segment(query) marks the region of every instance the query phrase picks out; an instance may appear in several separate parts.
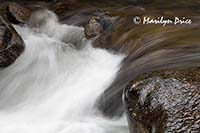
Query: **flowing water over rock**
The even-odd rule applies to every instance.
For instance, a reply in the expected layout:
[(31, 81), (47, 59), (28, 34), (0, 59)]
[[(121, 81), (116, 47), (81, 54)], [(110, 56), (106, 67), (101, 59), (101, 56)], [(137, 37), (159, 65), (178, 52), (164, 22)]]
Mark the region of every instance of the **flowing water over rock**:
[[(180, 1), (144, 0), (126, 0), (122, 1), (118, 0), (112, 1), (98, 0), (94, 1), (86, 0), (74, 0), (66, 1), (58, 0), (50, 2), (31, 2), (26, 0), (20, 3), (33, 12), (29, 21), (22, 19), (21, 24), (25, 22), (29, 25), (24, 27), (14, 26), (22, 37), (26, 44), (26, 49), (23, 55), (10, 67), (0, 72), (0, 81), (1, 85), (0, 90), (0, 105), (1, 113), (0, 132), (10, 133), (42, 132), (46, 133), (63, 132), (77, 133), (81, 132), (88, 133), (92, 132), (105, 133), (109, 133), (128, 132), (126, 124), (121, 119), (117, 119), (116, 115), (121, 116), (125, 110), (129, 121), (130, 131), (139, 133), (143, 132), (186, 131), (198, 131), (199, 118), (194, 118), (199, 109), (192, 106), (197, 102), (191, 102), (190, 98), (196, 99), (199, 106), (199, 93), (198, 88), (194, 82), (199, 82), (199, 78), (192, 79), (197, 76), (199, 71), (194, 70), (194, 77), (187, 69), (192, 68), (200, 67), (200, 47), (199, 34), (200, 32), (199, 1), (187, 0)], [(155, 102), (153, 103), (166, 105), (167, 102), (171, 103), (171, 96), (175, 97), (174, 104), (178, 102), (179, 98), (187, 99), (190, 104), (181, 104), (181, 107), (190, 109), (188, 110), (182, 110), (186, 116), (182, 117), (182, 113), (175, 113), (176, 117), (174, 117), (174, 110), (179, 109), (166, 106), (163, 114), (160, 108), (155, 107), (159, 111), (151, 113), (153, 111), (151, 106), (142, 106), (138, 110), (137, 105), (131, 103), (137, 103), (137, 92), (126, 99), (128, 102), (123, 105), (121, 100), (122, 94), (126, 95), (126, 90), (130, 90), (128, 83), (133, 84), (132, 81), (137, 79), (141, 76), (154, 71), (160, 73), (164, 70), (175, 70), (165, 79), (161, 76), (156, 77), (149, 75), (150, 79), (145, 79), (141, 81), (142, 86), (139, 87), (143, 96), (149, 96), (148, 90), (150, 86), (157, 91), (153, 96), (158, 99), (147, 103)], [(161, 25), (151, 25), (133, 24), (133, 16), (145, 17), (150, 16), (154, 18), (161, 16), (172, 19), (176, 16), (182, 18), (183, 16), (192, 19), (193, 23), (190, 25), (168, 25), (164, 27)], [(14, 17), (17, 21), (25, 13), (15, 6), (17, 8), (8, 8), (7, 12), (1, 14), (8, 14), (7, 18)], [(194, 80), (187, 89), (178, 88), (185, 84), (185, 77)], [(117, 53), (126, 53), (127, 56), (123, 59), (123, 56), (114, 54), (98, 48), (112, 49)], [(86, 37), (93, 39), (92, 44), (96, 49), (91, 46), (90, 42), (85, 39), (83, 28), (71, 26), (70, 25), (84, 26)], [(181, 70), (179, 76), (184, 78), (180, 80), (173, 76), (177, 70)], [(55, 14), (47, 10), (40, 10), (46, 8), (55, 12), (59, 17), (59, 21), (66, 24), (59, 24)], [(102, 114), (114, 118), (111, 120), (103, 117)], [(176, 96), (183, 93), (181, 91), (187, 90), (186, 95)], [(165, 116), (166, 112), (169, 113), (168, 122)], [(139, 103), (144, 103), (145, 99), (141, 99)], [(3, 2), (0, 6), (7, 7)], [(154, 85), (158, 78), (158, 84)], [(176, 124), (179, 119), (181, 123)], [(186, 71), (189, 74), (182, 74)], [(165, 96), (165, 92), (170, 95)], [(9, 22), (13, 23), (12, 18)], [(115, 75), (118, 70), (118, 76)], [(122, 66), (119, 65), (121, 61)]]
[[(124, 118), (116, 119), (108, 119), (102, 116), (96, 108), (95, 106), (96, 100), (100, 95), (107, 88), (114, 78), (116, 73), (120, 67), (119, 63), (123, 60), (123, 55), (115, 55), (108, 51), (92, 47), (89, 41), (86, 41), (83, 35), (84, 33), (83, 28), (66, 25), (58, 23), (55, 15), (51, 12), (46, 10), (38, 13), (42, 15), (37, 19), (33, 15), (35, 22), (23, 27), (15, 26), (15, 28), (22, 37), (26, 45), (24, 53), (18, 58), (14, 64), (0, 71), (0, 132), (3, 133), (124, 133), (128, 132), (127, 124)], [(83, 46), (77, 50), (73, 43)], [(74, 33), (72, 38), (69, 33)]]

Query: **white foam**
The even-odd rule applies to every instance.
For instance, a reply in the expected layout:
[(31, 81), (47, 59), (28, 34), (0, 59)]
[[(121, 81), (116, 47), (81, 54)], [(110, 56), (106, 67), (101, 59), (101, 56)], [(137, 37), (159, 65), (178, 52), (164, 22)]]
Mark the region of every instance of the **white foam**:
[[(99, 114), (95, 107), (96, 100), (111, 82), (120, 67), (119, 65), (124, 56), (120, 55), (115, 55), (105, 50), (100, 49), (96, 49), (91, 46), (90, 42), (85, 40), (84, 36), (80, 35), (83, 31), (82, 28), (59, 24), (56, 19), (41, 17), (47, 19), (49, 24), (44, 24), (40, 29), (34, 28), (14, 26), (25, 41), (26, 47), (24, 52), (13, 65), (0, 72), (0, 133), (123, 133), (128, 132), (126, 120), (122, 119), (110, 120)], [(77, 42), (76, 40), (83, 40), (80, 45), (84, 45), (81, 50), (77, 50), (72, 46), (74, 41)], [(54, 23), (53, 31), (48, 29), (50, 23)], [(77, 37), (69, 37), (72, 33), (76, 33)]]

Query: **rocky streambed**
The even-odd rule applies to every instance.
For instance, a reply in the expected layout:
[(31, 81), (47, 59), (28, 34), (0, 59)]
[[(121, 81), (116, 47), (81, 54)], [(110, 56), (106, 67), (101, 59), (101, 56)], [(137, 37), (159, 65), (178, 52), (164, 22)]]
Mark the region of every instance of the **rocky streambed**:
[[(86, 38), (93, 41), (93, 46), (110, 50), (115, 53), (122, 53), (126, 56), (115, 80), (98, 100), (97, 105), (104, 115), (111, 117), (116, 116), (120, 116), (125, 110), (128, 120), (131, 133), (147, 133), (154, 132), (159, 133), (170, 132), (192, 132), (196, 133), (200, 132), (200, 90), (199, 86), (200, 82), (199, 78), (200, 54), (200, 3), (194, 0), (170, 1), (165, 2), (160, 0), (150, 1), (152, 0), (143, 0), (133, 1), (129, 0), (123, 1), (93, 1), (71, 0), (69, 1), (54, 1), (48, 2), (44, 1), (38, 2), (17, 2), (15, 3), (5, 2), (1, 5), (0, 30), (0, 65), (2, 68), (11, 65), (22, 52), (24, 48), (24, 42), (14, 29), (11, 24), (26, 25), (30, 15), (35, 10), (47, 8), (55, 12), (59, 17), (59, 22), (68, 24), (80, 26), (84, 27)], [(175, 25), (171, 24), (164, 26), (161, 24), (135, 24), (134, 19), (135, 15), (141, 18), (147, 17), (156, 19), (163, 16), (167, 19), (173, 20), (176, 16), (182, 19), (185, 17), (192, 20), (192, 24), (179, 24)]]

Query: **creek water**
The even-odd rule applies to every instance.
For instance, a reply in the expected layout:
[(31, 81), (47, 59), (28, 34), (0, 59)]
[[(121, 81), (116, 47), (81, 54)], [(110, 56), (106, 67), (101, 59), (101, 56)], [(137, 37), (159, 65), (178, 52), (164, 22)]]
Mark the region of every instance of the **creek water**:
[(0, 132), (3, 133), (125, 133), (129, 131), (125, 117), (109, 119), (102, 115), (95, 105), (98, 98), (105, 90), (115, 78), (117, 72), (120, 68), (120, 63), (124, 57), (123, 55), (117, 55), (109, 51), (92, 47), (91, 42), (85, 39), (83, 28), (59, 23), (55, 14), (47, 10), (37, 12), (31, 16), (29, 24), (25, 26), (14, 26), (25, 42), (25, 52), (18, 58), (14, 64), (0, 71)]

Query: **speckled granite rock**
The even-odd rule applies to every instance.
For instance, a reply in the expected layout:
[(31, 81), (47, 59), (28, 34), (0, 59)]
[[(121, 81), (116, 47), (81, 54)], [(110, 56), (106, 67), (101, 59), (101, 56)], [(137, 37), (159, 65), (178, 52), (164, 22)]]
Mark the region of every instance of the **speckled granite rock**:
[(130, 82), (124, 92), (124, 102), (126, 109), (127, 116), (129, 120), (129, 122), (131, 133), (149, 133), (153, 132), (158, 133), (166, 133), (164, 132), (173, 133), (199, 133), (200, 129), (200, 69), (188, 69), (186, 70), (175, 70), (167, 71), (155, 72), (141, 76), (136, 80)]

